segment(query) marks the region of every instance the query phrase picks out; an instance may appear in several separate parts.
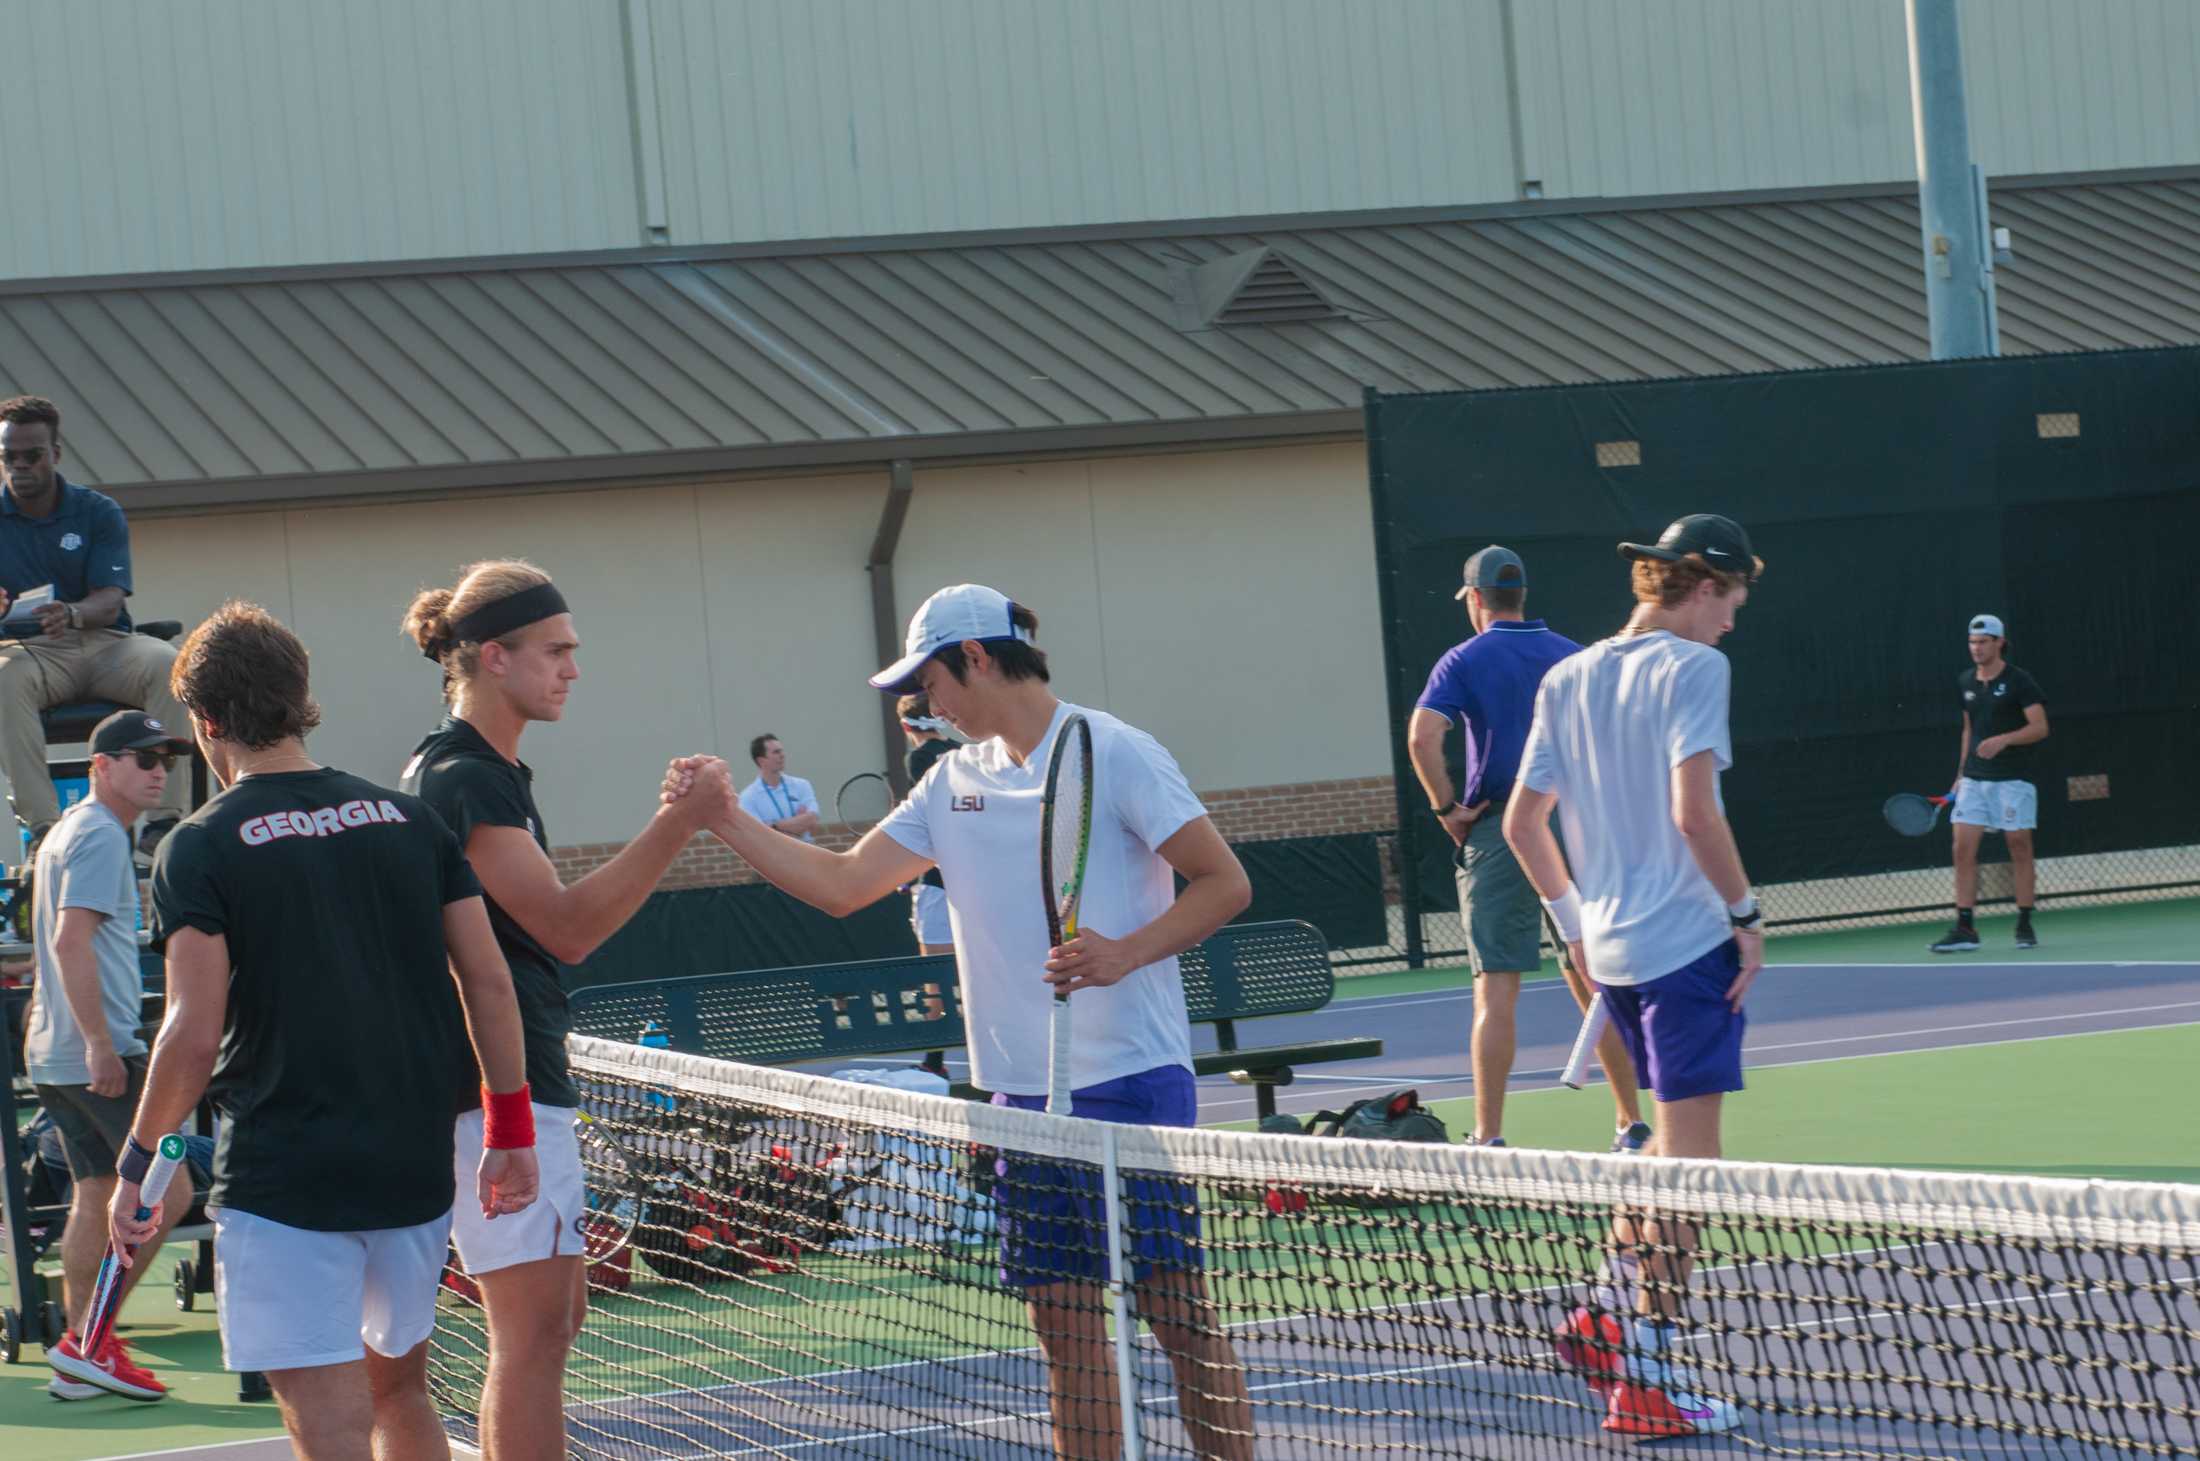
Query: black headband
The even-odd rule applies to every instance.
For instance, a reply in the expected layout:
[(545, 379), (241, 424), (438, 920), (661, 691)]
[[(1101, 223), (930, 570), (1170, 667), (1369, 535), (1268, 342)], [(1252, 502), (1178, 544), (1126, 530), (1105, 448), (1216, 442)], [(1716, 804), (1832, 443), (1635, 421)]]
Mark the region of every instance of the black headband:
[(554, 583), (544, 582), (512, 594), (483, 606), (455, 623), (449, 637), (427, 646), (423, 651), (426, 658), (440, 662), (443, 655), (458, 644), (487, 642), (570, 609)]

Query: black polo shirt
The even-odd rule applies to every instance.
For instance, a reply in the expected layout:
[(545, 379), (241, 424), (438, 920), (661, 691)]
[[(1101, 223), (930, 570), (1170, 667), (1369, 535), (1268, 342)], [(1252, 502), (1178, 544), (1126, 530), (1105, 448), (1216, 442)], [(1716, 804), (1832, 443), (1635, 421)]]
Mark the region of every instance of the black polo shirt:
[(308, 1230), (342, 1232), (406, 1227), (436, 1219), (453, 1205), (453, 1088), (474, 1065), (449, 967), (443, 921), (445, 907), (481, 892), (454, 836), (422, 802), (332, 768), (249, 776), (209, 800), (161, 841), (153, 873), (153, 934), (162, 943), (185, 926), (225, 938), (232, 969), (221, 1048), (210, 1087), (220, 1124), (210, 1203)]
[[(940, 738), (917, 742), (908, 752), (905, 759), (905, 766), (912, 791), (934, 764), (952, 753), (957, 745), (948, 739)], [(934, 887), (944, 887), (943, 878), (936, 866), (925, 873), (921, 881)]]
[[(424, 799), (450, 827), (463, 848), (477, 826), (523, 828), (548, 855), (549, 842), (532, 794), (532, 769), (507, 760), (468, 722), (448, 714), (436, 729), (419, 743), (401, 778), (402, 787)], [(490, 921), (510, 968), (525, 1033), (527, 1077), (535, 1102), (558, 1107), (578, 1107), (578, 1097), (570, 1077), (565, 1041), (571, 1027), (560, 962), (485, 892)], [(479, 1102), (477, 1091), (464, 1102), (468, 1110)]]
[(2038, 743), (2006, 747), (1991, 759), (1977, 757), (1974, 749), (1986, 738), (2020, 729), (2027, 723), (2025, 708), (2044, 701), (2038, 686), (2028, 672), (2006, 663), (2000, 677), (1981, 683), (1975, 666), (1959, 674), (1958, 687), (1964, 714), (1970, 725), (1970, 752), (1965, 758), (1962, 773), (1966, 778), (1984, 781), (2028, 780), (2040, 749)]
[[(132, 591), (130, 544), (126, 520), (118, 504), (102, 493), (73, 485), (57, 475), (57, 502), (52, 516), (32, 519), (21, 512), (13, 492), (0, 486), (0, 585), (12, 597), (51, 583), (57, 602), (79, 602), (98, 587), (117, 586), (128, 596)], [(127, 633), (133, 626), (126, 605), (112, 627)]]

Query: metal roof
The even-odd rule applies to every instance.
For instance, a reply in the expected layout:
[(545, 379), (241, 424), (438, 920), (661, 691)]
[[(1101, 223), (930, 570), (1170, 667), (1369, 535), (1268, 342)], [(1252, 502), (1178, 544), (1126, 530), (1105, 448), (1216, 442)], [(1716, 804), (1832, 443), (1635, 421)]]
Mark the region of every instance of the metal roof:
[[(1901, 187), (1646, 204), (1541, 204), (1424, 215), (769, 247), (208, 275), (45, 281), (0, 286), (0, 386), (52, 395), (63, 405), (71, 474), (140, 508), (657, 479), (747, 470), (1355, 432), (1364, 384), (1390, 391), (1501, 387), (1898, 361), (1927, 355), (1914, 189)], [(2022, 353), (2200, 341), (2200, 172), (1996, 185), (1992, 221), (2013, 230), (2016, 259), (1997, 273), (2004, 351)], [(1285, 260), (1332, 308), (1324, 317), (1248, 326), (1187, 321), (1181, 306), (1192, 269), (1264, 249)]]

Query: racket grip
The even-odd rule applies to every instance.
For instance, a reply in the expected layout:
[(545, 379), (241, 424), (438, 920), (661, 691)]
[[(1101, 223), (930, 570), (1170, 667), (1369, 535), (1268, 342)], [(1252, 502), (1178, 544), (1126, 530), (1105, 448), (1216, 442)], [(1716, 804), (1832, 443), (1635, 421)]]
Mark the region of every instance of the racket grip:
[(1610, 1012), (1603, 993), (1600, 989), (1593, 997), (1587, 1009), (1562, 1076), (1562, 1082), (1567, 1088), (1578, 1090), (1585, 1084), (1588, 1066), (1609, 1022)]
[[(86, 1353), (96, 1353), (111, 1330), (122, 1285), (122, 1267), (110, 1239), (109, 1250), (101, 1262), (80, 1338)], [(141, 1221), (150, 1216), (153, 1206), (164, 1194), (187, 1150), (180, 1135), (171, 1133), (162, 1137), (140, 1185), (141, 1201), (134, 1214)], [(150, 1193), (152, 1201), (143, 1200)], [(136, 1252), (134, 1244), (128, 1251)]]
[(1046, 1109), (1048, 1114), (1068, 1116), (1071, 1111), (1071, 1051), (1070, 1001), (1066, 993), (1055, 996), (1050, 1014), (1049, 1059), (1049, 1088)]

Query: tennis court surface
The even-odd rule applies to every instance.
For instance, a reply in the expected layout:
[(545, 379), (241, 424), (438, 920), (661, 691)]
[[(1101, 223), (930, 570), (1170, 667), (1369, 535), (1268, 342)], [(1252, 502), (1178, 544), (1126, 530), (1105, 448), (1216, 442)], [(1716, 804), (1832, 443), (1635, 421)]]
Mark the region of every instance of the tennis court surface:
[[(2194, 1454), (2200, 1402), (2200, 1188), (1740, 1163), (1670, 1164), (1556, 1151), (1367, 1146), (1243, 1132), (1118, 1129), (606, 1043), (581, 1041), (577, 1069), (622, 1170), (601, 1185), (633, 1195), (641, 1254), (627, 1292), (602, 1292), (569, 1375), (575, 1449), (588, 1456), (1041, 1456), (1051, 1453), (1046, 1376), (1019, 1293), (1002, 1282), (997, 1226), (1022, 1200), (1011, 1184), (1120, 1193), (1115, 1219), (1094, 1199), (1090, 1221), (1135, 1253), (1166, 1255), (1195, 1207), (1212, 1311), (1195, 1323), (1226, 1340), (1247, 1377), (1249, 1409), (1215, 1411), (1211, 1378), (1178, 1372), (1150, 1326), (1135, 1342), (1135, 1415), (1144, 1455), (1195, 1455), (1183, 1383), (1209, 1417), (1250, 1418), (1258, 1456), (1570, 1456), (1633, 1445), (1600, 1429), (1606, 1406), (1587, 1379), (1620, 1357), (1593, 1343), (1562, 1354), (1550, 1336), (1578, 1305), (1629, 1305), (1631, 1277), (1610, 1270), (1605, 1240), (1615, 1207), (1695, 1226), (1701, 1258), (1676, 1357), (1744, 1416), (1735, 1434), (1657, 1442), (1665, 1455), (2042, 1457)], [(453, 1299), (439, 1340), (436, 1386), (462, 1438), (481, 1372), (478, 1315)]]

